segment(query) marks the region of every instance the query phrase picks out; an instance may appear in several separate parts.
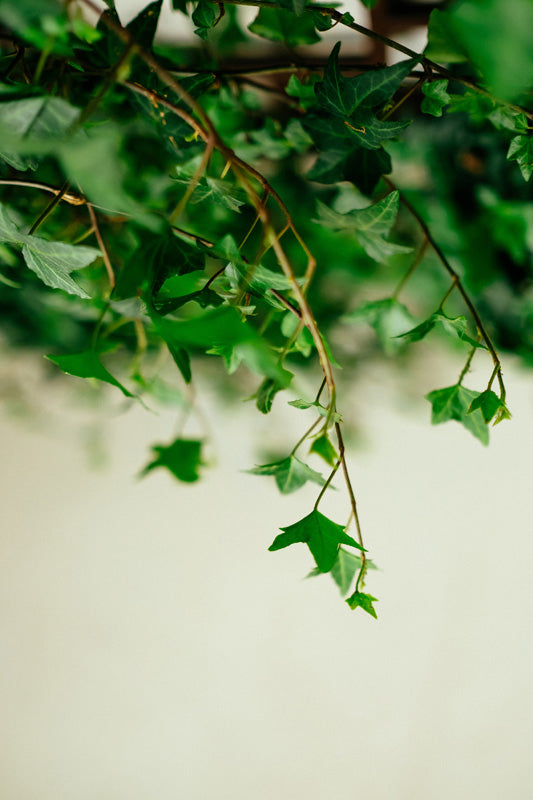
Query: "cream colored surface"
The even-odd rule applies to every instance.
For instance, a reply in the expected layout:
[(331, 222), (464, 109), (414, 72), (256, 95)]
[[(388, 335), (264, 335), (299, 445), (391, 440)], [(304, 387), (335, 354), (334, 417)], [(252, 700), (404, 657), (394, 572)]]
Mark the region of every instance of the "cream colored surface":
[[(146, 460), (148, 443), (169, 440), (173, 419), (134, 408), (105, 427), (112, 463), (103, 471), (89, 470), (80, 442), (62, 432), (69, 402), (59, 399), (51, 429), (37, 433), (2, 416), (2, 519), (0, 575), (1, 706), (0, 797), (6, 800), (283, 800), (352, 797), (376, 800), (524, 799), (530, 792), (533, 723), (531, 621), (533, 614), (533, 543), (531, 519), (532, 378), (507, 374), (514, 421), (497, 429), (488, 451), (456, 425), (430, 428), (424, 403), (407, 418), (385, 407), (378, 373), (352, 406), (374, 447), (351, 455), (367, 542), (383, 571), (370, 575), (369, 590), (379, 597), (379, 621), (347, 610), (328, 577), (303, 581), (312, 561), (303, 546), (275, 553), (266, 551), (280, 524), (289, 524), (308, 512), (313, 491), (280, 498), (269, 480), (240, 473), (254, 462), (245, 438), (259, 441), (278, 427), (250, 410), (243, 434), (239, 420), (206, 409), (216, 428), (217, 467), (207, 470), (203, 484), (182, 487), (159, 470), (139, 482), (133, 477)], [(306, 417), (278, 400), (278, 417), (291, 439)], [(324, 508), (334, 519), (343, 520), (341, 491)], [(42, 386), (37, 394), (54, 405), (56, 389)]]

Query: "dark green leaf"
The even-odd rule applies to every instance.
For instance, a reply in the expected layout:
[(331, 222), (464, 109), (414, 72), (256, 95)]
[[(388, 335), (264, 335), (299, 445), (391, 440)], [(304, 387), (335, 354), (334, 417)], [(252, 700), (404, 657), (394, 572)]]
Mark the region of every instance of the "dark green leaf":
[(377, 619), (377, 614), (374, 608), (373, 604), (378, 599), (368, 594), (356, 591), (349, 597), (346, 601), (352, 610), (358, 607), (360, 607), (370, 615)]
[(340, 47), (340, 41), (334, 47), (328, 61), (322, 82), (317, 83), (315, 89), (317, 97), (322, 107), (330, 113), (346, 118), (351, 117), (356, 108), (362, 106), (366, 108), (374, 108), (381, 105), (390, 100), (403, 81), (415, 66), (416, 60), (411, 59), (386, 68), (368, 71), (354, 78), (345, 78), (341, 75), (338, 58)]
[(269, 550), (273, 551), (281, 549), (296, 543), (306, 543), (310, 550), (320, 571), (325, 572), (331, 571), (336, 559), (340, 544), (346, 544), (361, 550), (363, 549), (352, 537), (345, 533), (344, 527), (334, 522), (320, 513), (316, 508), (311, 513), (297, 522), (285, 528), (280, 529), (284, 532), (276, 537)]
[(176, 346), (171, 343), (167, 343), (167, 345), (174, 361), (180, 372), (184, 380), (187, 384), (191, 382), (192, 378), (191, 366), (189, 353), (184, 347)]
[(213, 27), (218, 17), (218, 7), (213, 3), (208, 0), (199, 0), (197, 5), (192, 14), (192, 20), (198, 27), (194, 32), (202, 38), (206, 39), (208, 30)]
[(147, 50), (151, 50), (157, 28), (162, 5), (162, 0), (156, 0), (143, 8), (140, 12), (126, 27), (136, 43)]
[(290, 46), (295, 46), (314, 43), (320, 41), (311, 18), (307, 16), (298, 17), (295, 13), (284, 9), (278, 9), (262, 7), (253, 22), (248, 26), (250, 31), (261, 37), (278, 42), (282, 42)]
[(489, 441), (489, 432), (480, 409), (470, 411), (473, 401), (478, 397), (480, 393), (466, 388), (459, 384), (430, 392), (425, 398), (432, 403), (432, 415), (431, 420), (432, 424), (440, 424), (450, 420), (458, 421), (486, 446)]
[(89, 350), (81, 353), (69, 355), (47, 355), (46, 358), (53, 362), (64, 372), (70, 375), (82, 378), (92, 378), (112, 385), (118, 388), (128, 398), (134, 397), (102, 364), (98, 355), (94, 350)]
[(259, 466), (247, 471), (251, 474), (273, 476), (280, 492), (284, 494), (292, 493), (309, 481), (322, 485), (324, 484), (324, 479), (322, 475), (308, 466), (294, 455), (291, 455), (286, 458), (279, 461), (264, 465)]
[(425, 82), (422, 86), (422, 91), (424, 95), (421, 105), (422, 112), (438, 117), (442, 116), (443, 108), (450, 103), (450, 97), (447, 92), (448, 84), (448, 79), (443, 79), (430, 82)]
[(151, 446), (155, 457), (144, 469), (141, 474), (143, 476), (153, 469), (161, 467), (168, 469), (178, 480), (190, 483), (199, 479), (198, 469), (203, 464), (201, 456), (202, 441), (178, 438), (168, 446), (162, 445)]

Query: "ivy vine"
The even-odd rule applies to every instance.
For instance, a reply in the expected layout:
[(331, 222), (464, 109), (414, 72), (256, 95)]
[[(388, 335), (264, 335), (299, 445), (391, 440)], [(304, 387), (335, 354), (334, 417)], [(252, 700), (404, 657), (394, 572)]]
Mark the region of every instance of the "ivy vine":
[[(284, 521), (269, 550), (305, 543), (315, 562), (314, 574), (330, 573), (351, 609), (360, 608), (375, 618), (375, 598), (366, 589), (369, 556), (347, 458), (336, 362), (349, 369), (357, 355), (330, 345), (337, 326), (369, 325), (386, 356), (405, 355), (408, 345), (439, 334), (464, 353), (455, 383), (427, 393), (433, 424), (454, 420), (487, 445), (490, 425), (510, 418), (498, 343), (531, 359), (529, 280), (532, 232), (530, 177), (533, 171), (533, 57), (521, 29), (533, 30), (533, 7), (525, 0), (464, 0), (431, 12), (427, 49), (418, 53), (328, 5), (297, 0), (172, 0), (176, 15), (195, 25), (195, 43), (169, 46), (155, 38), (163, 0), (150, 3), (125, 26), (111, 0), (104, 11), (93, 1), (19, 0), (16, 5), (0, 1), (0, 186), (0, 301), (5, 339), (14, 346), (37, 346), (56, 368), (69, 375), (111, 385), (131, 402), (157, 395), (162, 385), (158, 367), (169, 354), (194, 414), (194, 365), (200, 356), (218, 359), (230, 376), (241, 368), (256, 376), (255, 402), (260, 412), (268, 414), (279, 393), (291, 389), (295, 371), (319, 364), (315, 397), (291, 397), (291, 405), (313, 416), (288, 452), (249, 471), (273, 479), (282, 495), (310, 483), (318, 485), (315, 505), (299, 520)], [(162, 467), (184, 483), (197, 481), (204, 463), (204, 439), (180, 437), (155, 447), (143, 474)], [(302, 52), (334, 26), (391, 48), (401, 59), (389, 66), (346, 58), (340, 41), (323, 60)], [(323, 500), (339, 472), (347, 498), (345, 519), (332, 521), (323, 511)], [(238, 48), (257, 37), (282, 45), (269, 61), (239, 61)], [(486, 383), (475, 389), (465, 386), (471, 362), (479, 352), (488, 365)], [(505, 312), (491, 291), (493, 287), (516, 298), (514, 315)], [(255, 19), (244, 31), (235, 9), (239, 6), (257, 7)], [(306, 451), (323, 460), (323, 472), (308, 465)]]

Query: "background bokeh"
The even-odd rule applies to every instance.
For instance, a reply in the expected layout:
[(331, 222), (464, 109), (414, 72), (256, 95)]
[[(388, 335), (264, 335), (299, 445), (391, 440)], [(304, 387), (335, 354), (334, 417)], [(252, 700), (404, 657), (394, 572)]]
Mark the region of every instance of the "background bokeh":
[[(368, 590), (378, 597), (379, 621), (346, 608), (329, 576), (303, 581), (313, 562), (304, 546), (270, 554), (266, 549), (279, 529), (306, 513), (310, 500), (304, 490), (282, 499), (269, 479), (240, 472), (257, 461), (257, 448), (269, 436), (293, 435), (305, 417), (278, 397), (273, 419), (261, 417), (252, 406), (221, 405), (207, 386), (202, 405), (213, 429), (212, 463), (200, 484), (181, 486), (160, 470), (136, 480), (153, 441), (167, 441), (176, 415), (149, 413), (137, 406), (104, 414), (80, 406), (76, 379), (44, 384), (34, 362), (11, 368), (50, 411), (16, 421), (4, 405), (0, 425), (4, 456), (1, 469), (2, 515), (0, 578), (1, 701), (0, 796), (10, 800), (175, 800), (324, 798), (349, 794), (374, 800), (440, 800), (469, 797), (522, 799), (529, 792), (533, 701), (530, 689), (533, 659), (529, 628), (533, 610), (530, 463), (533, 442), (531, 377), (507, 362), (506, 376), (514, 419), (495, 428), (488, 450), (455, 423), (430, 428), (425, 401), (400, 410), (394, 388), (380, 368), (372, 369), (342, 405), (354, 411), (370, 447), (352, 447), (350, 454), (368, 545), (381, 570), (370, 574)], [(79, 442), (89, 421), (100, 434), (109, 463), (97, 469), (91, 466), (91, 450)], [(340, 490), (326, 505), (333, 519), (345, 514)]]

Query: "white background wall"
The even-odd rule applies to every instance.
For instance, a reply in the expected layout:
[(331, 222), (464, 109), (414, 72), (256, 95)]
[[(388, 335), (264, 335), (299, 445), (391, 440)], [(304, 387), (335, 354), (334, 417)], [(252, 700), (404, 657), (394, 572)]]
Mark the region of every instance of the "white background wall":
[[(134, 408), (110, 421), (103, 432), (112, 460), (105, 470), (90, 469), (73, 421), (74, 378), (62, 389), (36, 384), (33, 396), (50, 407), (50, 420), (38, 430), (2, 414), (0, 606), (1, 672), (0, 797), (6, 800), (229, 800), (355, 797), (367, 800), (443, 800), (482, 797), (486, 800), (523, 800), (530, 790), (533, 723), (531, 621), (533, 613), (533, 544), (531, 517), (532, 377), (507, 369), (513, 422), (499, 425), (487, 450), (456, 424), (430, 428), (424, 402), (407, 416), (391, 409), (392, 395), (378, 371), (344, 405), (345, 413), (356, 413), (371, 447), (350, 452), (368, 546), (383, 571), (371, 574), (367, 589), (379, 597), (379, 621), (346, 608), (328, 576), (303, 582), (312, 561), (304, 545), (275, 553), (266, 552), (280, 525), (290, 524), (310, 510), (314, 490), (280, 498), (270, 480), (240, 473), (257, 460), (249, 446), (280, 425), (290, 439), (308, 420), (278, 397), (277, 424), (250, 409), (243, 426), (241, 415), (217, 412), (211, 399), (204, 406), (214, 426), (218, 462), (198, 485), (184, 487), (159, 470), (139, 482), (134, 476), (146, 461), (147, 444), (170, 439), (174, 418)], [(323, 508), (336, 520), (344, 519), (344, 499), (339, 491)]]

